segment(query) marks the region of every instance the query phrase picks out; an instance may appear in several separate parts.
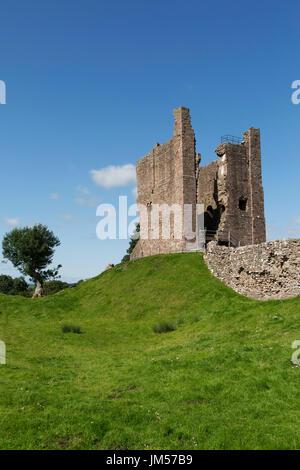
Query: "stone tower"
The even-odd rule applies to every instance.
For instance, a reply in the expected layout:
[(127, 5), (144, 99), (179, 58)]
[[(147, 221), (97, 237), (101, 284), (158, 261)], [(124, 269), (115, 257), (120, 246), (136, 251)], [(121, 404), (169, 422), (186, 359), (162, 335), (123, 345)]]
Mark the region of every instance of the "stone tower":
[(176, 223), (170, 211), (170, 236), (166, 240), (161, 233), (161, 212), (158, 217), (159, 236), (154, 237), (150, 220), (152, 208), (159, 204), (169, 206), (176, 205), (182, 208), (182, 219), (184, 215), (183, 206), (191, 212), (191, 231), (197, 233), (197, 204), (204, 204), (204, 223), (207, 241), (215, 238), (220, 244), (243, 245), (262, 243), (266, 238), (265, 232), (264, 201), (261, 172), (260, 130), (252, 128), (243, 133), (243, 139), (226, 139), (216, 148), (217, 160), (205, 166), (199, 166), (201, 158), (195, 151), (195, 136), (192, 127), (188, 108), (180, 107), (174, 110), (175, 123), (173, 138), (162, 145), (156, 144), (151, 151), (137, 162), (137, 202), (139, 210), (141, 229), (141, 237), (131, 256), (132, 259), (158, 253), (189, 251), (195, 246), (186, 236), (183, 219), (181, 232), (175, 230)]

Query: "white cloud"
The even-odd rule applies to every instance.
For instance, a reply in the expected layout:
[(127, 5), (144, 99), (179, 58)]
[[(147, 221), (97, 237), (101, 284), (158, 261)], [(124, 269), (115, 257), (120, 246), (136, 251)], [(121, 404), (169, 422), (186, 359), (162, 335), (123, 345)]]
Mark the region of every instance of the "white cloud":
[(10, 218), (4, 217), (3, 219), (7, 225), (11, 226), (12, 227), (17, 227), (15, 226), (19, 225), (19, 221), (20, 222), (19, 218)]
[(295, 223), (300, 224), (300, 216), (296, 216), (298, 217), (295, 217)]
[(92, 178), (96, 184), (107, 189), (114, 187), (127, 186), (136, 183), (136, 170), (134, 164), (127, 164), (123, 166), (115, 166), (111, 165), (102, 169), (98, 170), (91, 170), (90, 173), (92, 176)]
[(89, 195), (90, 193), (90, 191), (85, 187), (80, 185), (77, 187), (77, 191), (78, 191), (83, 194), (85, 195)]
[(57, 193), (51, 193), (49, 196), (49, 198), (55, 200), (59, 199), (59, 194)]
[(136, 199), (137, 195), (137, 187), (136, 187), (132, 189), (132, 194)]

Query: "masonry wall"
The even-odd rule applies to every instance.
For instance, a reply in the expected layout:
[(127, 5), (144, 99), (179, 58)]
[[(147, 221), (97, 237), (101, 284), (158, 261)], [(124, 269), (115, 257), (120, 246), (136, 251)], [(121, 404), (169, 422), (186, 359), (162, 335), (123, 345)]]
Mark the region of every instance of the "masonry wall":
[(183, 212), (184, 205), (191, 204), (192, 224), (190, 232), (196, 232), (196, 204), (203, 204), (205, 212), (204, 226), (212, 233), (218, 232), (219, 243), (228, 243), (229, 236), (234, 245), (246, 245), (260, 243), (266, 241), (264, 210), (264, 199), (261, 174), (260, 130), (251, 128), (243, 134), (243, 142), (236, 144), (226, 142), (219, 145), (216, 150), (218, 157), (215, 161), (205, 166), (199, 166), (200, 157), (195, 151), (195, 136), (192, 127), (188, 108), (181, 107), (174, 110), (175, 123), (173, 138), (162, 145), (158, 144), (145, 156), (139, 160), (136, 167), (137, 175), (137, 203), (139, 207), (147, 207), (147, 212), (139, 210), (141, 229), (141, 238), (131, 256), (132, 259), (153, 254), (186, 251), (197, 249), (196, 239), (185, 238), (183, 219), (181, 233), (175, 237), (174, 222), (171, 216), (171, 237), (167, 240), (163, 239), (161, 227), (161, 215), (159, 219), (159, 237), (155, 238), (150, 224), (154, 204), (179, 204)]
[(199, 168), (197, 186), (197, 203), (203, 203), (207, 214), (206, 221), (206, 226), (212, 230), (218, 229), (220, 241), (227, 241), (230, 235), (236, 244), (244, 245), (260, 243), (266, 241), (264, 210), (264, 197), (262, 185), (261, 168), (260, 137), (260, 130), (251, 128), (243, 134), (245, 140), (239, 144), (225, 143), (220, 144), (216, 150), (218, 157), (216, 161), (209, 165)]
[(141, 237), (132, 254), (131, 259), (139, 257), (152, 255), (158, 253), (164, 253), (185, 251), (186, 245), (182, 217), (182, 230), (179, 237), (174, 233), (174, 221), (171, 214), (171, 228), (170, 239), (166, 240), (162, 238), (161, 216), (160, 214), (159, 239), (153, 239), (153, 231), (151, 227), (151, 212), (154, 204), (177, 204), (181, 206), (183, 215), (183, 204), (192, 204), (194, 212), (196, 201), (195, 149), (195, 138), (191, 123), (188, 108), (181, 107), (174, 110), (175, 121), (173, 138), (162, 145), (158, 144), (145, 156), (139, 160), (136, 167), (137, 175), (137, 204), (146, 207), (148, 212), (146, 217), (139, 209), (141, 228), (145, 226), (145, 216), (147, 220), (148, 229), (147, 233), (148, 239)]
[(283, 299), (300, 295), (300, 239), (283, 239), (250, 246), (246, 246), (238, 248), (230, 248), (218, 245), (214, 242), (209, 243), (205, 259), (206, 263), (213, 275), (240, 294), (256, 299), (264, 300), (273, 299)]
[[(219, 157), (219, 161), (223, 161), (225, 170), (223, 181), (225, 201), (226, 220), (224, 226), (220, 228), (226, 233), (230, 233), (234, 240), (242, 245), (253, 243), (252, 236), (252, 221), (250, 213), (249, 198), (250, 187), (249, 172), (247, 161), (247, 150), (246, 145), (226, 143), (218, 146), (216, 151)], [(246, 201), (246, 209), (242, 211), (239, 207), (240, 198)]]
[(261, 165), (261, 154), (260, 131), (259, 129), (255, 129), (251, 127), (248, 131), (243, 133), (245, 143), (247, 150), (247, 159), (249, 175), (250, 201), (249, 205), (250, 209), (250, 214), (252, 218), (252, 243), (263, 243), (266, 239), (266, 233), (264, 213), (264, 193), (262, 184)]
[(197, 202), (204, 204), (205, 209), (210, 206), (214, 209), (217, 209), (219, 201), (218, 194), (218, 174), (219, 168), (218, 161), (215, 161), (205, 166), (199, 167), (198, 173), (197, 184)]

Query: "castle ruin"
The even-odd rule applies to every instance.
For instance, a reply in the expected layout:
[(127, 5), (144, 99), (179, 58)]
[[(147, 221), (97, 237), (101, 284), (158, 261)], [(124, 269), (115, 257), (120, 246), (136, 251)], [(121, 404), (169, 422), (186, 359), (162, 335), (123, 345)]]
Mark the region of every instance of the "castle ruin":
[[(171, 218), (171, 230), (169, 239), (164, 239), (161, 235), (153, 240), (151, 236), (151, 224), (147, 225), (148, 237), (141, 237), (131, 255), (131, 259), (162, 253), (169, 253), (195, 250), (198, 246), (196, 242), (199, 228), (197, 204), (202, 204), (205, 210), (202, 216), (204, 223), (205, 243), (213, 239), (220, 245), (239, 246), (259, 244), (266, 241), (264, 209), (264, 197), (261, 173), (261, 161), (260, 130), (252, 127), (243, 134), (243, 140), (226, 136), (216, 148), (217, 159), (206, 166), (199, 166), (202, 156), (196, 153), (195, 144), (195, 135), (191, 125), (189, 109), (184, 107), (174, 109), (175, 125), (172, 139), (161, 145), (157, 143), (147, 155), (138, 160), (136, 168), (137, 176), (137, 204), (147, 208), (150, 217), (152, 205), (159, 204), (187, 206), (191, 209), (192, 233), (196, 234), (195, 239), (188, 238), (183, 227), (179, 237), (175, 237)], [(143, 220), (140, 216), (141, 232), (143, 228)]]

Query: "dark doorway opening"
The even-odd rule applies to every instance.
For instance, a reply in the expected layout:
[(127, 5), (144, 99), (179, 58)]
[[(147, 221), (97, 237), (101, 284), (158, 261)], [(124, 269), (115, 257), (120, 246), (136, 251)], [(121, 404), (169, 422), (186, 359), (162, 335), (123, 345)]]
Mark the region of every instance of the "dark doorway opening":
[(215, 232), (219, 229), (218, 228), (220, 222), (221, 212), (221, 207), (217, 207), (216, 209), (213, 209), (212, 206), (208, 206), (204, 214), (204, 225), (207, 231), (211, 231)]

